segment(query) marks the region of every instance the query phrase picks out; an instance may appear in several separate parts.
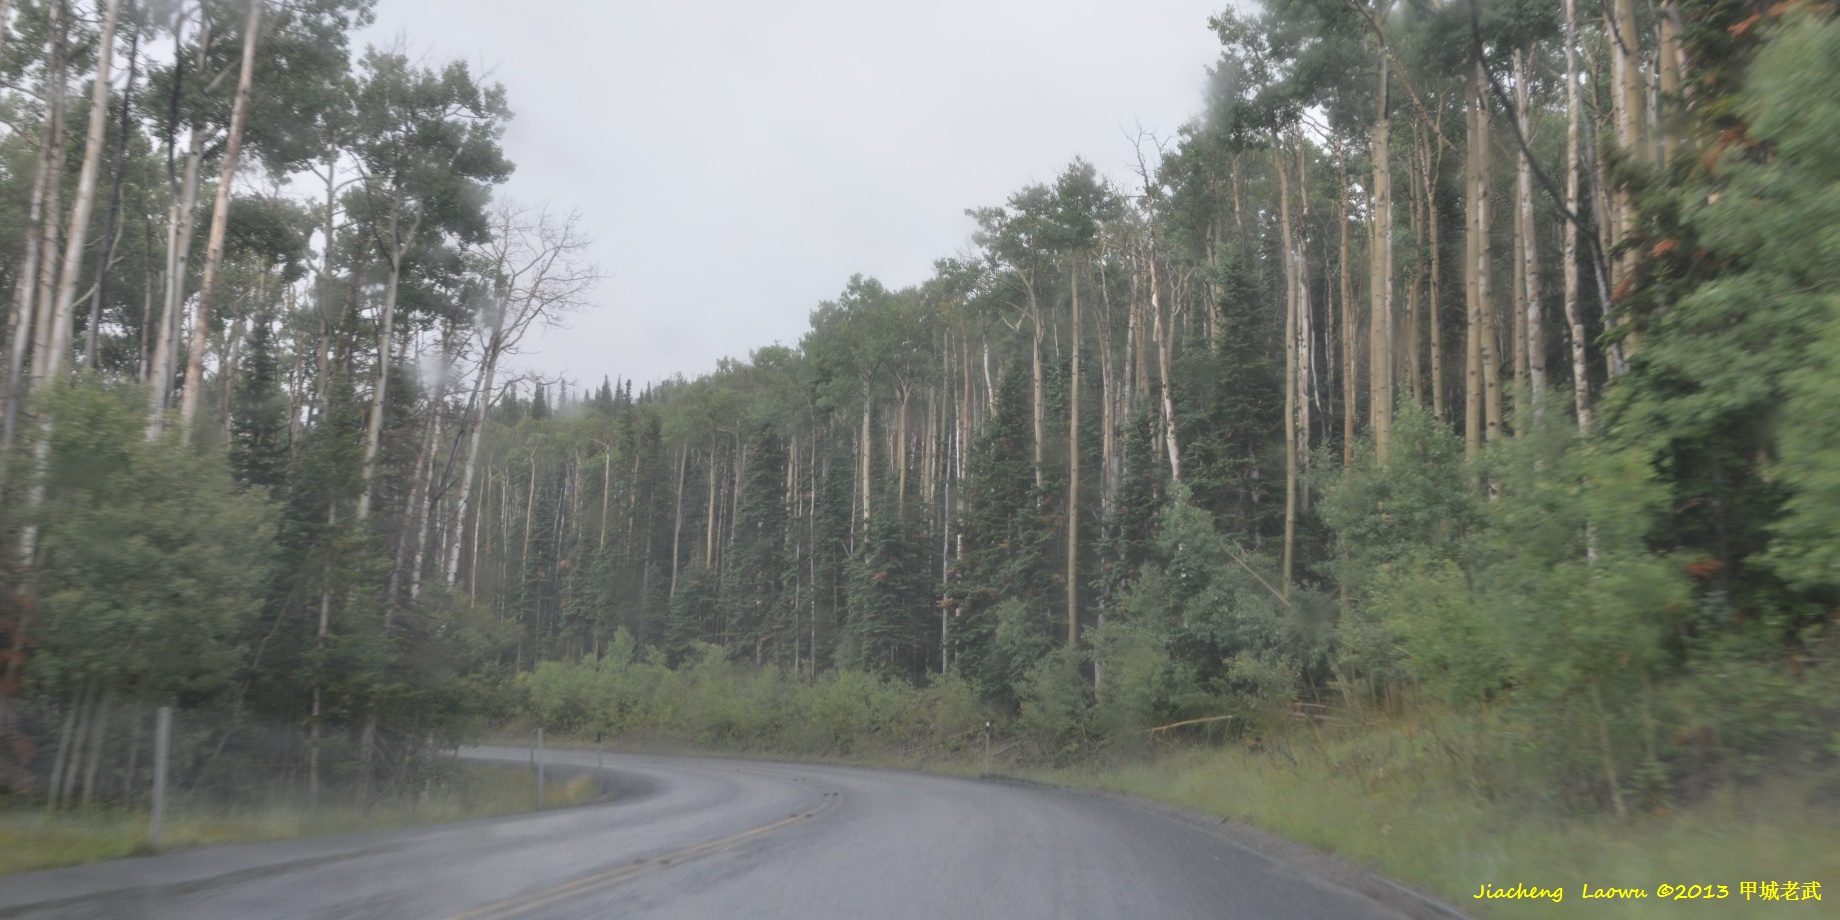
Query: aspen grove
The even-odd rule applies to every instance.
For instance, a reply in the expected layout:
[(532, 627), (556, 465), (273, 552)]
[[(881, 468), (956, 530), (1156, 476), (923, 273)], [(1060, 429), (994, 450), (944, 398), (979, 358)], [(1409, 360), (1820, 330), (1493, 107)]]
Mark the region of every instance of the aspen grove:
[(912, 287), (852, 276), (795, 337), (689, 378), (572, 380), (516, 370), (527, 334), (593, 305), (598, 280), (578, 215), (503, 195), (508, 93), (464, 64), (421, 64), (399, 49), (351, 49), (370, 0), (0, 0), (0, 291), (7, 292), (0, 705), (0, 790), (58, 805), (127, 792), (102, 727), (171, 704), (294, 725), (306, 740), (286, 756), (301, 785), (369, 796), (412, 787), (434, 753), (483, 725), (511, 723), (829, 752), (854, 743), (943, 741), (992, 717), (1045, 760), (1127, 748), (1161, 725), (1190, 740), (1258, 739), (1296, 721), (1430, 706), (1494, 715), (1493, 729), (1539, 753), (1541, 781), (1571, 808), (1626, 814), (1781, 759), (1832, 767), (1840, 587), (1839, 239), (1840, 28), (1829, 5), (1718, 0), (1270, 0), (1210, 19), (1221, 53), (1187, 125), (1122, 141), (1115, 175), (1077, 158), (998, 202), (964, 202), (968, 245)]

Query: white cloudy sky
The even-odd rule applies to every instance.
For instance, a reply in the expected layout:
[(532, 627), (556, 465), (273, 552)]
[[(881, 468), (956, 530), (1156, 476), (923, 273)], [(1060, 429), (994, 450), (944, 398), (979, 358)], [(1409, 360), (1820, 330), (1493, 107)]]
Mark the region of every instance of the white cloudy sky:
[(965, 247), (972, 227), (964, 208), (998, 203), (1024, 183), (1050, 179), (1077, 154), (1111, 175), (1123, 175), (1137, 124), (1170, 134), (1198, 109), (1207, 66), (1217, 58), (1217, 42), (1205, 22), (1226, 0), (707, 0), (695, 3), (598, 0), (378, 0), (376, 26), (360, 40), (383, 44), (403, 36), (412, 54), (482, 63), (506, 86), (516, 115), (504, 143), (517, 168), (504, 193), (580, 211), (596, 240), (591, 257), (608, 273), (593, 311), (573, 316), (568, 329), (529, 339), (522, 366), (589, 384), (607, 374), (646, 380), (710, 370), (718, 359), (773, 342), (796, 343), (816, 303), (839, 293), (851, 272), (863, 272), (897, 287), (924, 279), (934, 259)]

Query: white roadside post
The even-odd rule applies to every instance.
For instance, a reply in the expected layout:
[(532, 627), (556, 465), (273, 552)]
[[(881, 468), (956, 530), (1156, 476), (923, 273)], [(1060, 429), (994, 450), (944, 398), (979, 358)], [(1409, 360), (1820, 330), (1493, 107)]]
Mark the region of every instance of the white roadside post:
[(990, 764), (991, 750), (990, 750), (992, 722), (987, 721), (984, 736), (984, 754), (983, 775), (987, 777), (990, 773)]
[(535, 754), (537, 799), (537, 805), (540, 809), (545, 804), (544, 771), (544, 745), (543, 730), (540, 726), (537, 730)]
[(161, 706), (157, 711), (156, 723), (152, 797), (149, 833), (149, 842), (152, 847), (158, 847), (162, 834), (165, 809), (165, 796), (170, 750), (172, 711), (171, 706)]

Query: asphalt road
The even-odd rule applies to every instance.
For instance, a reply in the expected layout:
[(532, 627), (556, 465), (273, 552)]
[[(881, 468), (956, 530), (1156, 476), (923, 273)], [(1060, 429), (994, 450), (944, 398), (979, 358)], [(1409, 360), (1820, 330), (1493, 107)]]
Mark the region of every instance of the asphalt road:
[[(254, 918), (430, 918), (456, 920), (595, 918), (914, 918), (920, 920), (959, 918), (1203, 918), (1373, 920), (1451, 915), (1393, 885), (1238, 827), (1110, 796), (1013, 783), (861, 769), (607, 754), (607, 776), (619, 795), (610, 803), (388, 833), (194, 850), (0, 878), (0, 917), (223, 920)], [(595, 753), (550, 751), (550, 764), (595, 766)], [(524, 749), (478, 748), (469, 757), (529, 761)]]

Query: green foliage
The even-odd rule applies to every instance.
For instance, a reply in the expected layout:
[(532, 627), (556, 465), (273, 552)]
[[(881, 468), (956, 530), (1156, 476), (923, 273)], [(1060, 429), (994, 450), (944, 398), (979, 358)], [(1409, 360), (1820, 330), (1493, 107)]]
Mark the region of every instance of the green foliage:
[(1474, 475), (1464, 460), (1462, 439), (1420, 409), (1408, 408), (1396, 416), (1389, 461), (1382, 465), (1368, 442), (1358, 446), (1351, 467), (1327, 478), (1317, 511), (1336, 536), (1335, 558), (1330, 568), (1344, 587), (1358, 593), (1367, 590), (1368, 582), (1390, 565), (1412, 558), (1462, 560), (1467, 540), (1481, 523), (1483, 504), (1468, 485)]
[(791, 752), (842, 754), (857, 749), (881, 750), (960, 739), (989, 718), (964, 680), (947, 676), (922, 687), (854, 670), (835, 670), (808, 682), (779, 669), (757, 669), (730, 661), (719, 647), (701, 644), (679, 668), (667, 668), (660, 660), (633, 658), (634, 642), (623, 630), (599, 660), (574, 663), (546, 661), (519, 678), (532, 716), (549, 729), (584, 738), (660, 739)]
[(1460, 705), (1485, 702), (1504, 690), (1513, 677), (1503, 626), (1493, 618), (1472, 592), (1469, 578), (1452, 561), (1439, 559), (1385, 570), (1377, 578), (1372, 602), (1363, 606), (1362, 624), (1379, 624), (1378, 634), (1350, 635), (1351, 665), (1378, 670), (1382, 679), (1392, 678), (1393, 650), (1403, 651), (1403, 669), (1427, 690), (1450, 703)]
[(1840, 246), (1840, 172), (1835, 169), (1831, 146), (1840, 133), (1840, 101), (1820, 88), (1840, 76), (1840, 22), (1798, 14), (1757, 57), (1744, 98), (1756, 140), (1771, 147), (1768, 159), (1729, 157), (1730, 193), (1754, 200), (1756, 216), (1742, 223), (1727, 217), (1718, 221), (1737, 224), (1726, 238), (1744, 247), (1755, 274), (1773, 285), (1770, 310), (1787, 310), (1801, 329), (1814, 329), (1816, 337), (1793, 335), (1780, 345), (1805, 347), (1804, 359), (1794, 366), (1773, 368), (1784, 373), (1779, 471), (1792, 492), (1775, 527), (1776, 540), (1771, 551), (1779, 570), (1799, 584), (1840, 587), (1840, 457), (1840, 366), (1840, 297), (1827, 289)]
[(1091, 686), (1082, 673), (1082, 660), (1077, 651), (1062, 647), (1045, 655), (1029, 668), (1017, 685), (1020, 702), (1019, 729), (1047, 752), (1055, 754), (1075, 753), (1087, 739), (1087, 727), (1090, 716)]
[(58, 420), (49, 444), (45, 502), (37, 523), (45, 532), (37, 574), (39, 648), (32, 670), (48, 692), (70, 693), (86, 683), (133, 687), (147, 698), (199, 700), (222, 692), (243, 662), (242, 634), (256, 619), (274, 559), (275, 510), (259, 495), (238, 491), (222, 459), (196, 454), (172, 437), (147, 441), (138, 390), (82, 383), (52, 391), (42, 408)]

